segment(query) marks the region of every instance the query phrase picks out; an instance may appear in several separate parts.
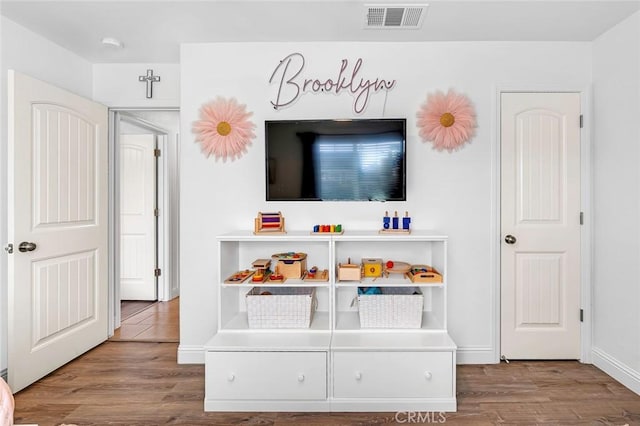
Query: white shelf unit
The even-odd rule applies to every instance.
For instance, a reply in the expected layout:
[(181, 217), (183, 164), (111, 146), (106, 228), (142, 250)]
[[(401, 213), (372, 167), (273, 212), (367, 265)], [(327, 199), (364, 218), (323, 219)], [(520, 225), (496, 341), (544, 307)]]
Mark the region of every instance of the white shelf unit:
[(317, 308), (309, 332), (322, 331), (329, 332), (331, 325), (331, 304), (330, 281), (306, 281), (299, 279), (288, 279), (283, 283), (255, 283), (249, 278), (241, 284), (229, 284), (223, 282), (231, 275), (241, 270), (250, 269), (253, 262), (258, 259), (270, 259), (273, 254), (291, 252), (303, 252), (307, 254), (306, 262), (309, 268), (315, 265), (321, 270), (331, 268), (331, 238), (323, 236), (312, 236), (302, 233), (255, 235), (248, 232), (239, 232), (218, 237), (219, 258), (218, 263), (219, 308), (218, 313), (219, 331), (258, 332), (265, 330), (250, 329), (248, 325), (245, 296), (253, 287), (316, 287)]
[[(249, 232), (236, 232), (218, 237), (218, 331), (206, 345), (205, 411), (456, 411), (456, 345), (447, 333), (447, 237), (425, 232), (380, 235), (376, 232), (347, 232), (340, 235), (311, 235), (306, 232), (291, 232), (280, 235), (254, 235)], [(309, 329), (249, 329), (244, 296), (254, 287), (316, 287), (318, 307)], [(358, 287), (417, 287), (425, 297), (420, 329), (361, 329), (357, 305), (352, 305)], [(237, 271), (250, 268), (252, 261), (283, 252), (307, 252), (307, 267), (316, 266), (329, 272), (328, 282), (289, 280), (281, 284), (255, 284), (249, 281), (241, 284), (225, 284), (224, 280)], [(443, 275), (443, 283), (413, 283), (401, 274), (392, 274), (387, 278), (368, 278), (355, 282), (337, 280), (337, 265), (350, 259), (355, 264), (368, 257), (434, 266)]]
[(415, 287), (424, 295), (422, 331), (447, 331), (447, 317), (446, 313), (447, 271), (446, 257), (447, 237), (421, 233), (403, 234), (387, 234), (381, 235), (362, 232), (354, 232), (333, 238), (333, 250), (336, 264), (350, 262), (357, 264), (361, 263), (362, 259), (379, 258), (385, 263), (390, 260), (396, 262), (403, 262), (413, 265), (431, 265), (443, 276), (443, 283), (414, 283), (404, 274), (391, 274), (387, 277), (371, 278), (364, 278), (360, 281), (337, 281), (337, 271), (334, 289), (335, 312), (333, 329), (337, 332), (344, 331), (366, 332), (373, 329), (361, 329), (359, 325), (358, 307), (356, 301), (358, 287)]

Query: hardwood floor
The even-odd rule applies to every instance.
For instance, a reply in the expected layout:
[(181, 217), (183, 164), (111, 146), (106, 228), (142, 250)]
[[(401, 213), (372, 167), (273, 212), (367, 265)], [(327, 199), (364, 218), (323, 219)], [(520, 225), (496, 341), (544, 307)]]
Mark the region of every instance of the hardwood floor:
[(179, 342), (179, 297), (167, 302), (158, 302), (122, 321), (121, 327), (115, 330), (113, 336), (108, 340), (113, 341), (133, 341), (156, 342)]
[[(41, 426), (66, 424), (89, 425), (154, 425), (171, 424), (194, 425), (363, 425), (409, 423), (408, 413), (367, 413), (208, 413), (203, 411), (204, 387), (204, 365), (176, 365), (177, 343), (106, 342), (14, 396), (16, 404), (15, 423), (36, 423)], [(640, 397), (627, 389), (593, 366), (570, 362), (516, 362), (493, 365), (460, 365), (457, 371), (458, 413), (435, 414), (435, 423), (446, 419), (446, 424), (480, 425), (513, 424), (583, 425), (587, 424), (610, 425), (640, 424)]]
[(130, 301), (124, 300), (120, 302), (121, 308), (121, 319), (124, 320), (138, 313), (156, 303), (155, 301)]

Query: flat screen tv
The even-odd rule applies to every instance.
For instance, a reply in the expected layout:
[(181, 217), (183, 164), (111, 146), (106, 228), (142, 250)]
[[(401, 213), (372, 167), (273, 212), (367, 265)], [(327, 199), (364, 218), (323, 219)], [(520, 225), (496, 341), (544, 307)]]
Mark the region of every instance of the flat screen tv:
[(357, 119), (353, 120), (321, 120), (265, 121), (266, 183), (266, 201), (406, 201), (406, 119)]

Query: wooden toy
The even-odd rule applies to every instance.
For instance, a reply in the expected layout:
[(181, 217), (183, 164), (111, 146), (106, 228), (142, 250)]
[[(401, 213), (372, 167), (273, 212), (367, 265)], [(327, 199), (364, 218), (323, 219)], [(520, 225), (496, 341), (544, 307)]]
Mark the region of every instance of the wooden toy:
[(286, 233), (285, 228), (285, 220), (281, 213), (282, 212), (273, 213), (269, 213), (259, 212), (257, 216), (254, 221), (254, 234), (263, 234)]
[(270, 274), (269, 268), (271, 263), (271, 259), (258, 259), (252, 263), (252, 266), (255, 270), (251, 280), (253, 282), (263, 282), (267, 280)]
[(441, 275), (432, 267), (428, 265), (411, 265), (408, 275), (412, 282), (431, 283), (442, 283), (443, 279)]
[(314, 266), (308, 270), (306, 276), (311, 279), (315, 278), (316, 274), (317, 274), (318, 270), (317, 266)]
[(248, 278), (253, 275), (255, 271), (249, 270), (248, 269), (243, 271), (239, 271), (229, 276), (224, 282), (230, 284), (239, 284), (243, 282)]
[(350, 257), (347, 264), (338, 264), (338, 281), (361, 281), (361, 265), (351, 264)]
[(402, 228), (399, 227), (399, 219), (397, 210), (394, 213), (394, 217), (390, 218), (388, 215), (388, 211), (385, 211), (385, 215), (383, 218), (383, 228), (378, 233), (410, 233), (410, 227), (411, 219), (408, 214), (408, 211), (405, 212), (405, 217), (402, 218)]
[(278, 265), (276, 265), (276, 267), (275, 271), (270, 274), (269, 277), (269, 282), (274, 283), (283, 283), (286, 281), (286, 277), (282, 274), (280, 273)]
[(313, 230), (311, 233), (312, 235), (319, 234), (342, 234), (344, 233), (344, 229), (343, 229), (341, 224), (333, 224), (331, 225), (314, 225)]
[(396, 261), (388, 260), (385, 265), (384, 271), (387, 276), (392, 273), (407, 274), (410, 270), (410, 264), (405, 262)]
[(255, 272), (252, 277), (251, 281), (253, 282), (257, 282), (261, 283), (265, 281), (268, 275), (264, 270), (260, 269), (256, 271)]
[(364, 277), (373, 278), (382, 277), (383, 273), (382, 259), (374, 258), (367, 259), (362, 260), (364, 275)]
[(385, 215), (383, 218), (383, 229), (387, 230), (391, 228), (391, 220), (389, 216), (388, 215), (388, 211), (385, 211)]
[(281, 253), (275, 254), (271, 257), (276, 261), (276, 267), (280, 274), (286, 278), (295, 279), (300, 279), (307, 268), (306, 257), (307, 257), (306, 253), (286, 252), (288, 253)]
[(311, 281), (309, 282), (318, 281), (328, 281), (329, 276), (327, 268), (321, 271), (315, 266), (310, 269), (307, 272), (304, 276), (304, 281)]
[(270, 259), (257, 259), (252, 263), (252, 267), (255, 269), (266, 269), (270, 267), (271, 261)]
[(408, 215), (408, 211), (405, 211), (405, 217), (402, 218), (403, 226), (402, 224), (402, 229), (408, 231), (410, 228), (411, 219)]

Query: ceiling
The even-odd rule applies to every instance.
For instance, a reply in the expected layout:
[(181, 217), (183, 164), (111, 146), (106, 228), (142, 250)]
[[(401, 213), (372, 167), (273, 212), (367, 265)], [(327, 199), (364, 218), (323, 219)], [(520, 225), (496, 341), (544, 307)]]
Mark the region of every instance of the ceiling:
[[(366, 5), (374, 4), (395, 5), (410, 5), (422, 3), (418, 1), (306, 0), (220, 0), (176, 1), (154, 0), (130, 1), (121, 0), (101, 1), (86, 0), (60, 1), (5, 0), (0, 3), (0, 12), (7, 18), (78, 54), (93, 63), (146, 62), (179, 62), (179, 44), (192, 42), (355, 41), (378, 41), (401, 42), (424, 41), (591, 41), (610, 28), (640, 9), (640, 0), (603, 0), (597, 1), (523, 0), (482, 1), (430, 0), (421, 29), (365, 29)], [(103, 45), (101, 41), (105, 36), (119, 39), (125, 45), (121, 49)]]

